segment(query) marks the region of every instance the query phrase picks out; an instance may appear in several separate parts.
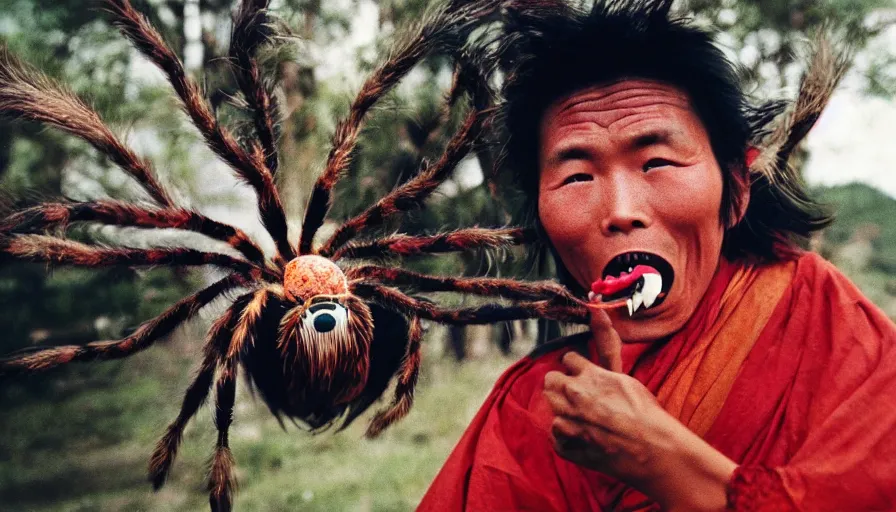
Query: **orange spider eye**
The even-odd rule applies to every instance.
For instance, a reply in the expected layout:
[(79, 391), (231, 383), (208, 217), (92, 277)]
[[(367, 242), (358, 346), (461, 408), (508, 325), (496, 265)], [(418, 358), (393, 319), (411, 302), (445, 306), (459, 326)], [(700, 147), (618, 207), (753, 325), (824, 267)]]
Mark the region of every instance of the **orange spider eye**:
[(304, 255), (294, 259), (287, 264), (284, 275), (284, 289), (288, 298), (295, 301), (303, 301), (318, 295), (338, 295), (347, 293), (348, 288), (345, 276), (341, 269), (333, 262), (320, 256), (312, 255)]

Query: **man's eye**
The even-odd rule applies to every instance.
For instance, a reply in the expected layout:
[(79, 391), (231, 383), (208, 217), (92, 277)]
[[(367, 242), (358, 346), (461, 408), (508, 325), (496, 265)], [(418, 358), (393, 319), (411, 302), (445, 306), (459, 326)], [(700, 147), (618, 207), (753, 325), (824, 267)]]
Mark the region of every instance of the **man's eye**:
[(570, 176), (566, 178), (563, 182), (564, 185), (571, 183), (578, 182), (593, 181), (593, 176), (583, 173), (578, 173)]
[(645, 163), (643, 167), (643, 171), (648, 171), (652, 169), (669, 166), (673, 166), (676, 164), (669, 160), (664, 159), (660, 158), (654, 158)]

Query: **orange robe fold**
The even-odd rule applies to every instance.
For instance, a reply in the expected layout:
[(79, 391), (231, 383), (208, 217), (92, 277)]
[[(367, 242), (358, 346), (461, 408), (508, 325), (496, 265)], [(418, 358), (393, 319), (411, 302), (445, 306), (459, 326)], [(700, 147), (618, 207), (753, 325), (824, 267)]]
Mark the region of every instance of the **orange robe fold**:
[[(623, 347), (623, 368), (656, 395), (665, 409), (739, 465), (727, 491), (730, 510), (896, 510), (896, 326), (831, 265), (814, 254), (804, 254), (797, 261), (758, 268), (723, 262), (696, 312), (681, 331), (664, 343), (629, 345)], [(418, 511), (582, 510), (658, 510), (646, 496), (605, 475), (577, 466), (555, 455), (550, 438), (551, 411), (542, 395), (544, 375), (561, 368), (560, 357), (571, 349), (598, 360), (588, 333), (553, 342), (515, 364), (502, 376), (429, 489)]]

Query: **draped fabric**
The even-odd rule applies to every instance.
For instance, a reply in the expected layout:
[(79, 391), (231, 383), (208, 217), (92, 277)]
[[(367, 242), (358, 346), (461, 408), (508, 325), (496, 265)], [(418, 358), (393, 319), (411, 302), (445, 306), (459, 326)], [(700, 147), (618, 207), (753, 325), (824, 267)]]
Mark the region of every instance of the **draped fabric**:
[[(661, 343), (624, 345), (622, 367), (654, 393), (665, 409), (739, 465), (728, 487), (728, 503), (731, 510), (896, 510), (896, 326), (831, 265), (814, 254), (804, 254), (795, 261), (757, 267), (723, 261), (695, 313), (681, 331)], [(580, 467), (555, 455), (550, 438), (551, 410), (541, 393), (546, 372), (561, 369), (560, 359), (568, 350), (578, 350), (594, 361), (598, 360), (588, 332), (552, 343), (513, 365), (501, 378), (427, 492), (419, 511), (576, 510), (659, 510), (646, 496), (603, 474)]]

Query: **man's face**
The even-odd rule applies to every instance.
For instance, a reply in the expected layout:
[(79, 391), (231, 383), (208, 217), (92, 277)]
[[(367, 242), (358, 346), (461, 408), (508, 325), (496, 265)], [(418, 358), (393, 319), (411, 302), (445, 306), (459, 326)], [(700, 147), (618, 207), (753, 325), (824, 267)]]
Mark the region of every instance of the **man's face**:
[(642, 252), (660, 257), (665, 289), (672, 282), (664, 300), (650, 308), (637, 310), (630, 318), (626, 307), (614, 309), (609, 314), (622, 340), (631, 343), (657, 340), (679, 330), (693, 313), (717, 268), (724, 231), (720, 221), (722, 176), (703, 125), (692, 108), (686, 94), (671, 86), (647, 80), (627, 80), (579, 91), (557, 101), (548, 108), (541, 123), (540, 140), (539, 217), (550, 240), (570, 273), (587, 290), (591, 283), (608, 275), (616, 275), (643, 260)]

